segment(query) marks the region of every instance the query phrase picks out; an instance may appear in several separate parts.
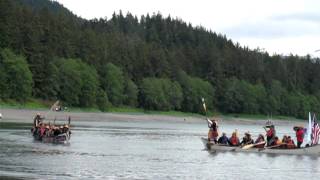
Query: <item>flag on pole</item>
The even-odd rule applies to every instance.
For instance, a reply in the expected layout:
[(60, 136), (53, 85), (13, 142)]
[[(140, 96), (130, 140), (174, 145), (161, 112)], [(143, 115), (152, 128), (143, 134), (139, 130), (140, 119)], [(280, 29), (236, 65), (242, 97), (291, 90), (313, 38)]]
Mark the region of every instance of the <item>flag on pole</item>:
[(313, 119), (312, 132), (312, 145), (314, 145), (318, 144), (318, 142), (320, 138), (320, 129), (319, 125), (316, 121), (316, 117), (314, 115)]

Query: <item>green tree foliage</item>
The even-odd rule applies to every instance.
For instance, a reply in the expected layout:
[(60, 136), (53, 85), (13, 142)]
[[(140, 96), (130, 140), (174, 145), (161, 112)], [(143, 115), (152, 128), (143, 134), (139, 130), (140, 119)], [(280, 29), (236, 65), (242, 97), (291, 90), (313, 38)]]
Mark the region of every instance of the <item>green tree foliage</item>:
[(206, 99), (207, 107), (213, 109), (212, 107), (214, 99), (214, 89), (210, 83), (199, 78), (195, 78), (188, 76), (185, 72), (182, 71), (178, 72), (178, 81), (180, 84), (182, 88), (184, 100), (183, 98), (182, 109), (182, 110), (188, 112), (195, 112), (199, 113), (203, 112), (201, 99), (202, 97)]
[(172, 82), (172, 81), (168, 79), (158, 78), (145, 78), (142, 82), (140, 87), (141, 89), (141, 100), (141, 104), (144, 108), (152, 110), (180, 110), (182, 99), (183, 99), (180, 85), (176, 82)]
[(125, 86), (124, 77), (122, 70), (118, 67), (111, 63), (107, 63), (109, 64), (106, 64), (101, 73), (100, 77), (100, 81), (103, 88), (107, 93), (110, 101), (113, 105), (117, 106), (122, 104), (124, 99), (124, 90)]
[(124, 100), (124, 104), (132, 107), (136, 107), (138, 104), (138, 91), (139, 93), (137, 85), (131, 80), (129, 79), (127, 79), (125, 83), (125, 87), (124, 92), (125, 96)]
[(98, 89), (97, 94), (96, 105), (97, 103), (98, 108), (102, 111), (107, 111), (108, 109), (111, 105), (111, 103), (110, 103), (107, 95), (105, 91), (101, 89)]
[(60, 59), (57, 64), (60, 70), (60, 92), (59, 96), (63, 100), (70, 105), (88, 107), (96, 105), (96, 97), (98, 89), (98, 78), (97, 73), (94, 68), (91, 67), (78, 59)]
[(265, 89), (261, 84), (253, 85), (245, 81), (240, 80), (233, 78), (234, 79), (227, 80), (226, 83), (226, 89), (225, 94), (222, 101), (222, 109), (223, 109), (227, 112), (236, 113), (240, 113), (242, 112), (251, 114), (264, 113), (262, 114), (270, 113), (267, 108), (267, 93)]
[[(202, 112), (201, 105), (201, 96), (205, 98), (209, 108), (225, 112), (250, 113), (267, 113), (302, 116), (310, 109), (316, 109), (319, 100), (320, 78), (320, 59), (307, 56), (300, 57), (295, 55), (284, 56), (278, 55), (271, 55), (258, 49), (251, 49), (243, 47), (229, 39), (224, 35), (209, 31), (203, 27), (195, 27), (182, 21), (171, 17), (164, 17), (160, 14), (144, 15), (139, 18), (130, 14), (114, 13), (110, 19), (105, 18), (86, 20), (78, 17), (57, 2), (46, 0), (0, 0), (0, 48), (7, 48), (25, 57), (32, 75), (32, 97), (44, 99), (62, 99), (71, 105), (82, 106), (98, 106), (105, 107), (104, 102), (106, 94), (113, 106), (127, 105), (144, 107), (150, 109), (174, 109), (195, 112)], [(180, 95), (173, 93), (174, 95), (163, 94), (163, 98), (157, 96), (159, 103), (151, 103), (152, 107), (147, 107), (143, 94), (141, 85), (147, 85), (142, 81), (147, 78), (163, 78), (172, 82), (177, 81), (179, 85), (155, 85), (176, 92), (180, 92), (179, 86), (182, 90), (183, 103), (179, 103)], [(1, 98), (12, 98), (12, 87), (0, 84)], [(66, 62), (66, 67), (56, 62), (56, 58), (69, 59), (77, 59), (76, 62)], [(1, 66), (0, 79), (3, 83), (8, 75)], [(125, 79), (129, 79), (138, 84), (138, 87)], [(140, 95), (136, 100), (137, 88)], [(169, 95), (172, 99), (168, 100)]]
[(1, 89), (0, 96), (4, 99), (8, 98), (17, 100), (21, 102), (25, 102), (31, 95), (32, 89), (32, 75), (30, 71), (27, 63), (24, 57), (19, 55), (14, 54), (11, 50), (7, 49), (3, 49), (0, 53), (0, 63), (1, 77), (1, 83), (0, 87)]

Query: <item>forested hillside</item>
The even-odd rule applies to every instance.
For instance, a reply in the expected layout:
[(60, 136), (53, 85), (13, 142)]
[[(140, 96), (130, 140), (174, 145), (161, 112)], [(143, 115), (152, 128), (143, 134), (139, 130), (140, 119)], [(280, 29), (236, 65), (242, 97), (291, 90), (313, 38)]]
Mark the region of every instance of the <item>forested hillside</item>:
[(155, 14), (138, 17), (120, 12), (106, 19), (86, 20), (78, 17), (58, 3), (46, 0), (0, 0), (0, 101), (15, 100), (23, 103), (32, 98), (47, 100), (61, 99), (67, 105), (82, 107), (97, 107), (105, 111), (111, 106), (128, 106), (154, 110), (175, 110), (189, 112), (202, 112), (201, 105), (201, 97), (205, 98), (209, 109), (226, 113), (274, 114), (291, 115), (298, 117), (305, 117), (308, 111), (318, 112), (320, 108), (320, 61), (309, 57), (270, 55), (257, 49), (253, 50), (242, 46), (223, 35), (208, 30), (203, 27), (194, 27), (182, 20)]

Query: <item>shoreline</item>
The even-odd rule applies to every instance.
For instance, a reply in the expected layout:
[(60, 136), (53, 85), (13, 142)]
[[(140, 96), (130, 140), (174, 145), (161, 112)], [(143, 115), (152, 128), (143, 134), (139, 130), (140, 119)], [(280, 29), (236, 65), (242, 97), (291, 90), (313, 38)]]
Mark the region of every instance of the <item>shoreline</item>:
[[(86, 112), (67, 112), (63, 111), (59, 112), (42, 110), (22, 109), (4, 108), (0, 110), (3, 117), (0, 121), (5, 122), (11, 122), (32, 123), (34, 116), (38, 113), (47, 118), (44, 120), (51, 120), (55, 119), (62, 120), (66, 120), (70, 116), (73, 122), (89, 121), (108, 122), (120, 121), (127, 122), (138, 122), (149, 121), (153, 122), (155, 121), (178, 122), (197, 123), (205, 121), (205, 117), (185, 116), (163, 115), (159, 114), (129, 113), (122, 113)], [(235, 117), (225, 116), (221, 115), (214, 118), (218, 119), (218, 122), (222, 124), (232, 124), (255, 125), (264, 125), (268, 119), (258, 118), (254, 119), (248, 118)], [(277, 125), (286, 125), (290, 124), (297, 125), (302, 125), (306, 123), (306, 121), (296, 120), (297, 119), (289, 120), (273, 119), (272, 122)]]

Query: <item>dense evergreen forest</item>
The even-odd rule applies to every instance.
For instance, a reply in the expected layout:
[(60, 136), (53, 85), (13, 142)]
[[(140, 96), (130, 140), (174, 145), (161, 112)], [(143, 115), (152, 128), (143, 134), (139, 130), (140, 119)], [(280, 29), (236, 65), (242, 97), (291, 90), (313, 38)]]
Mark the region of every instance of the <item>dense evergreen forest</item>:
[(258, 49), (253, 50), (239, 45), (226, 37), (201, 27), (195, 27), (179, 19), (168, 17), (163, 17), (160, 13), (138, 17), (131, 14), (116, 13), (110, 18), (86, 20), (76, 16), (57, 2), (46, 0), (0, 0), (0, 101), (14, 100), (23, 103), (32, 98), (47, 100), (61, 99), (66, 105), (81, 107), (97, 107), (106, 112), (110, 106), (120, 107), (125, 106), (136, 107), (152, 110), (172, 110), (201, 113), (201, 97), (205, 97), (208, 109), (225, 113), (276, 114), (305, 117), (308, 111), (318, 112), (320, 108), (320, 60), (309, 57), (271, 55)]

